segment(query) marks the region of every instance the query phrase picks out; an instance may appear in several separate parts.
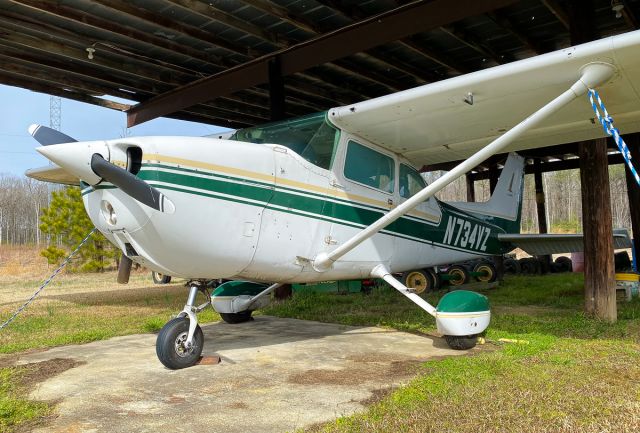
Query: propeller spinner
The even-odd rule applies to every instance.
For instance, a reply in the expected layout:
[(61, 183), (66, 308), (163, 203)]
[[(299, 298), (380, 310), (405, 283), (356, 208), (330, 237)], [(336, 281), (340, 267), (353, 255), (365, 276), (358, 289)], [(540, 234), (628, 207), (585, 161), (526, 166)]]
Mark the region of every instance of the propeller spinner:
[[(28, 132), (43, 146), (36, 150), (58, 166), (82, 180), (92, 185), (105, 181), (111, 183), (122, 191), (142, 204), (160, 212), (171, 213), (175, 212), (175, 207), (171, 201), (157, 189), (127, 170), (109, 162), (110, 152), (109, 147), (105, 141), (80, 142), (60, 132), (42, 125), (31, 125)], [(118, 283), (128, 283), (132, 262), (123, 252), (120, 262), (118, 277)]]

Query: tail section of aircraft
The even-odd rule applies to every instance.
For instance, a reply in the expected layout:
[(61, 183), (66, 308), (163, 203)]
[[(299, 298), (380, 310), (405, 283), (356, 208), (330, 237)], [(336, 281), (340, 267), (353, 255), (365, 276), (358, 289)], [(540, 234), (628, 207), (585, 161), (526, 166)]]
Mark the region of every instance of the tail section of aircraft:
[(488, 201), (479, 203), (475, 202), (448, 202), (446, 203), (463, 211), (472, 213), (501, 227), (508, 233), (519, 233), (520, 229), (520, 225), (524, 178), (524, 173), (525, 159), (515, 153), (510, 153), (505, 164), (493, 193)]

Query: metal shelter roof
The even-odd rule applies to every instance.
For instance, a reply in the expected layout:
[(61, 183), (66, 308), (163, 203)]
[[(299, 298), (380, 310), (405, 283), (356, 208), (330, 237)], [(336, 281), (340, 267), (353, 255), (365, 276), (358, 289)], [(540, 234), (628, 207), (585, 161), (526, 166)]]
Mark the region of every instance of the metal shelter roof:
[[(8, 84), (120, 110), (132, 108), (112, 96), (142, 103), (129, 112), (130, 125), (161, 115), (234, 128), (267, 122), (273, 118), (274, 87), (281, 87), (282, 117), (292, 117), (344, 105), (569, 46), (569, 10), (577, 2), (564, 0), (439, 0), (407, 2), (400, 0), (339, 1), (329, 0), (98, 0), (0, 0), (0, 83)], [(602, 37), (639, 28), (640, 0), (592, 0), (595, 31)], [(618, 19), (612, 6), (623, 5)]]

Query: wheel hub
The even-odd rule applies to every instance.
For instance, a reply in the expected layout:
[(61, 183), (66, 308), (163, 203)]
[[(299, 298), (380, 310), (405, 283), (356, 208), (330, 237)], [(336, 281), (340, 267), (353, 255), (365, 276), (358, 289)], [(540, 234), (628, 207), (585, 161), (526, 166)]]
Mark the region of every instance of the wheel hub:
[(175, 340), (174, 347), (176, 354), (181, 357), (187, 357), (192, 353), (194, 349), (193, 345), (187, 348), (186, 343), (188, 336), (188, 332), (182, 332), (177, 336)]
[(427, 284), (426, 280), (422, 274), (418, 272), (412, 272), (407, 278), (407, 286), (412, 289), (413, 289), (414, 293), (420, 294), (426, 290), (426, 286)]

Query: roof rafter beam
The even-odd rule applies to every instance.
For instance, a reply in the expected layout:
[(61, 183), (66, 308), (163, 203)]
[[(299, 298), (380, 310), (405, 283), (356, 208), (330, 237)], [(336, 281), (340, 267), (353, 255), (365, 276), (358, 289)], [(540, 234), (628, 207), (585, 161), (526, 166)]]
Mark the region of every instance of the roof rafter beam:
[(543, 4), (558, 20), (568, 31), (570, 28), (570, 20), (569, 16), (567, 12), (561, 4), (556, 0), (540, 0)]
[(233, 53), (248, 57), (248, 53), (243, 48), (223, 39), (216, 37), (211, 33), (207, 32), (196, 27), (190, 26), (161, 16), (146, 9), (135, 6), (128, 2), (117, 0), (100, 0), (100, 5), (116, 11), (133, 17), (159, 27), (162, 27), (167, 30), (185, 35), (208, 43)]
[[(62, 57), (65, 61), (64, 70), (79, 71), (86, 75), (94, 75), (99, 71), (108, 73), (111, 81), (117, 75), (118, 87), (140, 88), (141, 83), (152, 82), (151, 86), (146, 85), (144, 90), (154, 95), (187, 83), (199, 78), (194, 71), (190, 71), (168, 64), (159, 64), (155, 67), (151, 68), (135, 58), (131, 58), (118, 51), (113, 52), (108, 47), (90, 61), (82, 48), (89, 44), (72, 34), (66, 35), (57, 35), (52, 31), (48, 31), (45, 23), (31, 23), (18, 20), (12, 15), (0, 14), (0, 23), (12, 33), (0, 36), (0, 47), (20, 52), (19, 57), (29, 56), (38, 57), (41, 64), (56, 63), (55, 58)], [(266, 99), (266, 91), (259, 89), (246, 89), (240, 94), (235, 95), (235, 100), (261, 109), (265, 107)], [(296, 115), (309, 112), (309, 108), (319, 112), (322, 108), (307, 101), (302, 102), (294, 99), (287, 103), (299, 108), (288, 114)], [(251, 94), (260, 96), (261, 101), (252, 100)], [(29, 32), (19, 34), (16, 29)], [(43, 57), (32, 53), (44, 53)], [(53, 67), (60, 68), (60, 63)], [(70, 58), (73, 63), (67, 63)]]
[[(11, 2), (31, 9), (51, 15), (99, 30), (108, 32), (123, 37), (141, 42), (170, 52), (174, 55), (186, 56), (207, 62), (214, 66), (219, 59), (183, 44), (178, 44), (167, 39), (152, 35), (146, 32), (95, 16), (89, 13), (77, 9), (62, 5), (57, 2), (34, 0), (10, 0)], [(223, 69), (217, 66), (215, 70)]]
[(421, 45), (416, 42), (410, 37), (402, 40), (401, 43), (405, 48), (425, 57), (438, 64), (460, 74), (465, 74), (473, 71), (473, 69), (463, 65), (443, 53), (436, 52), (436, 51)]
[[(84, 79), (68, 72), (57, 71), (53, 68), (44, 68), (31, 66), (26, 62), (21, 62), (17, 59), (0, 54), (0, 72), (20, 78), (37, 80), (42, 83), (47, 83), (52, 86), (71, 90), (78, 94), (84, 94), (93, 97), (99, 97), (105, 94), (127, 99), (139, 101), (148, 99), (151, 95), (143, 91), (133, 94), (99, 84), (91, 80)], [(238, 106), (237, 101), (217, 101), (214, 107), (197, 106), (189, 108), (191, 113), (206, 114), (214, 110), (220, 114), (223, 119), (233, 119), (237, 122), (241, 120), (248, 124), (262, 123), (269, 120), (267, 110), (248, 109), (243, 106)]]
[(489, 58), (493, 60), (498, 64), (508, 63), (504, 56), (497, 53), (484, 42), (478, 40), (477, 38), (461, 27), (454, 25), (441, 26), (442, 31), (483, 55), (485, 58)]
[(231, 14), (215, 7), (211, 2), (203, 2), (196, 0), (164, 0), (167, 2), (178, 6), (191, 12), (203, 17), (218, 21), (229, 27), (233, 28), (260, 38), (280, 47), (285, 47), (289, 45), (286, 41), (273, 32), (265, 30), (260, 27), (243, 20), (237, 18)]
[(540, 44), (518, 28), (517, 24), (515, 23), (507, 16), (503, 12), (497, 10), (489, 13), (487, 15), (494, 23), (511, 33), (527, 47), (538, 55), (544, 53), (545, 51), (540, 45)]
[[(573, 169), (578, 169), (580, 166), (580, 162), (579, 158), (575, 158), (575, 159), (552, 161), (541, 163), (539, 171), (542, 173), (568, 170)], [(489, 170), (469, 174), (469, 178), (474, 181), (489, 179), (491, 174)], [(609, 154), (607, 157), (609, 165), (624, 164), (625, 162), (621, 154), (617, 153), (618, 154)], [(535, 165), (525, 165), (525, 174), (532, 174), (536, 172), (536, 169)]]
[(289, 75), (351, 54), (369, 49), (375, 46), (457, 21), (468, 16), (482, 14), (512, 3), (516, 0), (488, 0), (482, 1), (460, 0), (455, 8), (447, 7), (448, 2), (443, 0), (417, 1), (294, 46), (256, 59), (159, 96), (133, 107), (128, 113), (128, 125), (132, 126), (157, 117), (248, 87), (268, 82), (268, 63), (271, 58), (280, 56), (283, 75)]
[(29, 78), (22, 78), (0, 71), (0, 83), (7, 85), (24, 88), (30, 90), (56, 96), (58, 96), (103, 107), (120, 111), (126, 111), (130, 106), (126, 104), (119, 103), (81, 93), (65, 90), (61, 88)]
[(242, 2), (259, 10), (264, 13), (272, 15), (293, 26), (310, 33), (317, 34), (318, 32), (315, 25), (305, 20), (301, 20), (298, 18), (291, 15), (287, 9), (268, 0), (242, 0)]
[[(519, 150), (518, 154), (528, 159), (533, 158), (543, 158), (548, 156), (552, 156), (561, 159), (559, 156), (568, 155), (577, 155), (580, 142), (569, 143), (529, 149)], [(422, 167), (420, 171), (424, 171), (428, 172), (435, 171), (446, 171), (450, 170), (463, 161), (459, 160), (427, 165)], [(478, 167), (486, 169), (497, 162), (506, 160), (508, 153), (504, 153), (494, 155)], [(615, 143), (611, 142), (608, 144), (610, 151), (616, 151)]]
[[(239, 20), (228, 13), (216, 8), (210, 4), (206, 4), (195, 0), (164, 0), (190, 10), (193, 13), (206, 18), (216, 19), (228, 25), (236, 28), (281, 48), (287, 47), (295, 43), (290, 37), (285, 34), (277, 34), (273, 32), (267, 32), (258, 27), (244, 21)], [(397, 83), (389, 81), (388, 77), (380, 76), (376, 76), (370, 70), (364, 71), (356, 66), (350, 65), (338, 65), (328, 64), (327, 66), (343, 73), (356, 77), (357, 79), (372, 82), (385, 87), (390, 91), (398, 91)], [(298, 28), (301, 28), (311, 34), (315, 35), (322, 33), (317, 27), (307, 23), (303, 25), (296, 23)], [(300, 73), (310, 79), (315, 79), (316, 82), (322, 81), (312, 75)], [(279, 19), (282, 13), (278, 8), (273, 8), (277, 11)], [(340, 89), (338, 86), (334, 86), (334, 90)], [(272, 10), (269, 8), (265, 8), (267, 11)], [(243, 23), (243, 25), (238, 25), (238, 22)]]
[[(395, 80), (390, 80), (387, 76), (377, 73), (373, 70), (364, 70), (360, 67), (347, 60), (339, 62), (326, 63), (326, 67), (334, 69), (337, 71), (351, 75), (357, 79), (372, 82), (380, 86), (385, 87), (387, 92), (393, 92), (407, 88), (401, 85)], [(258, 9), (263, 12), (274, 16), (314, 36), (320, 35), (328, 31), (332, 31), (336, 29), (326, 29), (301, 17), (295, 17), (285, 10), (269, 1), (244, 1), (249, 5)], [(415, 68), (406, 67), (398, 62), (390, 62), (383, 58), (367, 53), (359, 53), (365, 56), (367, 61), (377, 64), (379, 68), (386, 69), (392, 68), (413, 77), (417, 84), (424, 84), (427, 82), (433, 81), (433, 77), (426, 78), (427, 74), (423, 71), (419, 71)], [(346, 17), (351, 21), (353, 19)]]
[(628, 26), (633, 30), (639, 29), (638, 28), (638, 20), (636, 16), (632, 10), (627, 4), (622, 10), (621, 12), (624, 19)]
[[(119, 0), (101, 0), (100, 5), (131, 16), (142, 21), (201, 40), (212, 45), (220, 47), (239, 55), (248, 60), (248, 53), (241, 47), (236, 46), (195, 27), (179, 24), (155, 14), (145, 9), (139, 8)], [(50, 2), (38, 0), (11, 0), (33, 8), (37, 8), (48, 13), (83, 24), (89, 23), (93, 27), (100, 30), (107, 31), (131, 39), (141, 40), (163, 48), (163, 38), (148, 36), (146, 32), (113, 23), (87, 13), (70, 8), (56, 5), (56, 2)], [(229, 67), (233, 65), (220, 59), (184, 45), (171, 42), (167, 48), (171, 49), (173, 54), (187, 53), (192, 57), (206, 62), (217, 71), (222, 69), (217, 63), (222, 63)], [(355, 72), (348, 67), (350, 75), (360, 76), (374, 82), (387, 87), (391, 91), (399, 90), (385, 77), (371, 77), (369, 71)]]
[(87, 80), (80, 76), (64, 71), (59, 71), (52, 68), (48, 68), (24, 62), (12, 57), (4, 55), (0, 50), (0, 70), (5, 72), (24, 77), (26, 79), (32, 78), (59, 84), (71, 89), (75, 89), (97, 96), (109, 95), (139, 101), (140, 97), (118, 89), (107, 86), (101, 83), (97, 83), (93, 80)]
[[(440, 55), (431, 50), (427, 50), (420, 46), (409, 40), (402, 39), (395, 42), (421, 56), (428, 58), (433, 61), (457, 72), (462, 72), (465, 68), (458, 66), (452, 66), (455, 62)], [(352, 6), (346, 7), (343, 3), (333, 0), (316, 0), (321, 4), (339, 14), (350, 22), (365, 19), (369, 16), (356, 6)], [(437, 81), (441, 78), (434, 76), (426, 71), (418, 70), (411, 65), (397, 58), (391, 62), (386, 61), (385, 57), (380, 57), (372, 53), (367, 53), (375, 58), (382, 58), (385, 62), (393, 67), (411, 75), (417, 79), (424, 82), (432, 82)], [(393, 2), (398, 6), (398, 2)]]

